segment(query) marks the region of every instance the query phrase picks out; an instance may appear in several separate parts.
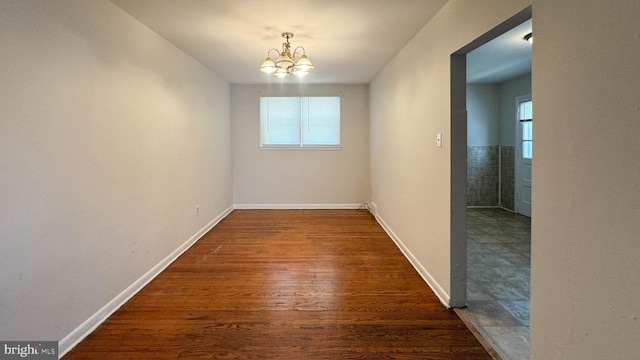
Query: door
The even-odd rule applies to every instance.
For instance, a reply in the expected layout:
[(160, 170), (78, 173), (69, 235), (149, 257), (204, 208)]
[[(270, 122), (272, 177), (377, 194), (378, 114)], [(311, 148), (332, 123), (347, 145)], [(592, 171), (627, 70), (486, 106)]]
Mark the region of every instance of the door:
[(532, 157), (533, 133), (532, 129), (533, 123), (531, 95), (524, 97), (520, 97), (516, 99), (517, 117), (516, 133), (515, 184), (515, 212), (531, 217)]

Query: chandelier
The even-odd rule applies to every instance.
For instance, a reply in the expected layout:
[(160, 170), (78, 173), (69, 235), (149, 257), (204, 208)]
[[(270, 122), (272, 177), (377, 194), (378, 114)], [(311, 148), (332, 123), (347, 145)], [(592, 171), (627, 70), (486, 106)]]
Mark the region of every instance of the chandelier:
[[(282, 50), (281, 52), (274, 48), (270, 49), (265, 60), (260, 67), (260, 71), (267, 74), (272, 74), (277, 77), (283, 78), (293, 74), (299, 77), (302, 77), (308, 74), (313, 67), (312, 62), (306, 57), (305, 50), (302, 46), (295, 47), (293, 54), (291, 53), (289, 39), (293, 38), (294, 34), (290, 32), (284, 32), (280, 35), (287, 40), (282, 45)], [(276, 51), (277, 57), (271, 57), (272, 51)]]

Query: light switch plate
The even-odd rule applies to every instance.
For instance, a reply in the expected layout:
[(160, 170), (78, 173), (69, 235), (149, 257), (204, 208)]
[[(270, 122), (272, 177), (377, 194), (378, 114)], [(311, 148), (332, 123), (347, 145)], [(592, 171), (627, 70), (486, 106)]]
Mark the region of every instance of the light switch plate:
[(440, 148), (442, 147), (442, 135), (441, 133), (437, 133), (436, 144), (437, 142), (437, 147)]

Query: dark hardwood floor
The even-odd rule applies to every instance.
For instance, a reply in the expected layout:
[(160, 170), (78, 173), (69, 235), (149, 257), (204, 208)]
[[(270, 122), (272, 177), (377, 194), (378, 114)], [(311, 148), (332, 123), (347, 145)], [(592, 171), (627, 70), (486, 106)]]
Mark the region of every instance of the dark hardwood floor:
[(68, 354), (63, 359), (144, 359), (209, 358), (232, 359), (491, 359), (487, 353), (455, 313), (444, 308), (436, 297), (369, 213), (357, 210), (235, 210)]

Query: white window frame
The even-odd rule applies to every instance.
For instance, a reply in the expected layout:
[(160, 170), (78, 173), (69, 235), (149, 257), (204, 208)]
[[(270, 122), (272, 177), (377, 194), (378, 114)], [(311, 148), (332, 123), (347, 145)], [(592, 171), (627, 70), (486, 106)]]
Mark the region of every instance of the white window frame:
[(339, 99), (339, 113), (337, 134), (338, 142), (337, 144), (303, 144), (305, 124), (303, 123), (302, 106), (300, 106), (299, 129), (300, 133), (299, 136), (300, 144), (265, 144), (264, 141), (267, 124), (265, 123), (262, 111), (262, 98), (272, 98), (281, 97), (281, 96), (260, 96), (260, 140), (259, 149), (264, 150), (338, 150), (342, 148), (341, 130), (342, 124), (342, 101), (341, 96), (283, 96), (282, 97), (297, 98), (302, 103), (304, 98), (322, 97), (337, 98)]
[(527, 95), (525, 96), (521, 96), (516, 98), (516, 111), (517, 117), (516, 136), (516, 140), (518, 143), (518, 150), (522, 158), (531, 160), (533, 155), (531, 151), (530, 156), (525, 157), (524, 148), (524, 143), (527, 142), (531, 144), (531, 149), (533, 146), (533, 138), (529, 139), (524, 139), (523, 132), (523, 127), (526, 122), (532, 126), (533, 126), (533, 116), (530, 118), (526, 117), (520, 113), (520, 104), (528, 102), (532, 102), (532, 95)]

